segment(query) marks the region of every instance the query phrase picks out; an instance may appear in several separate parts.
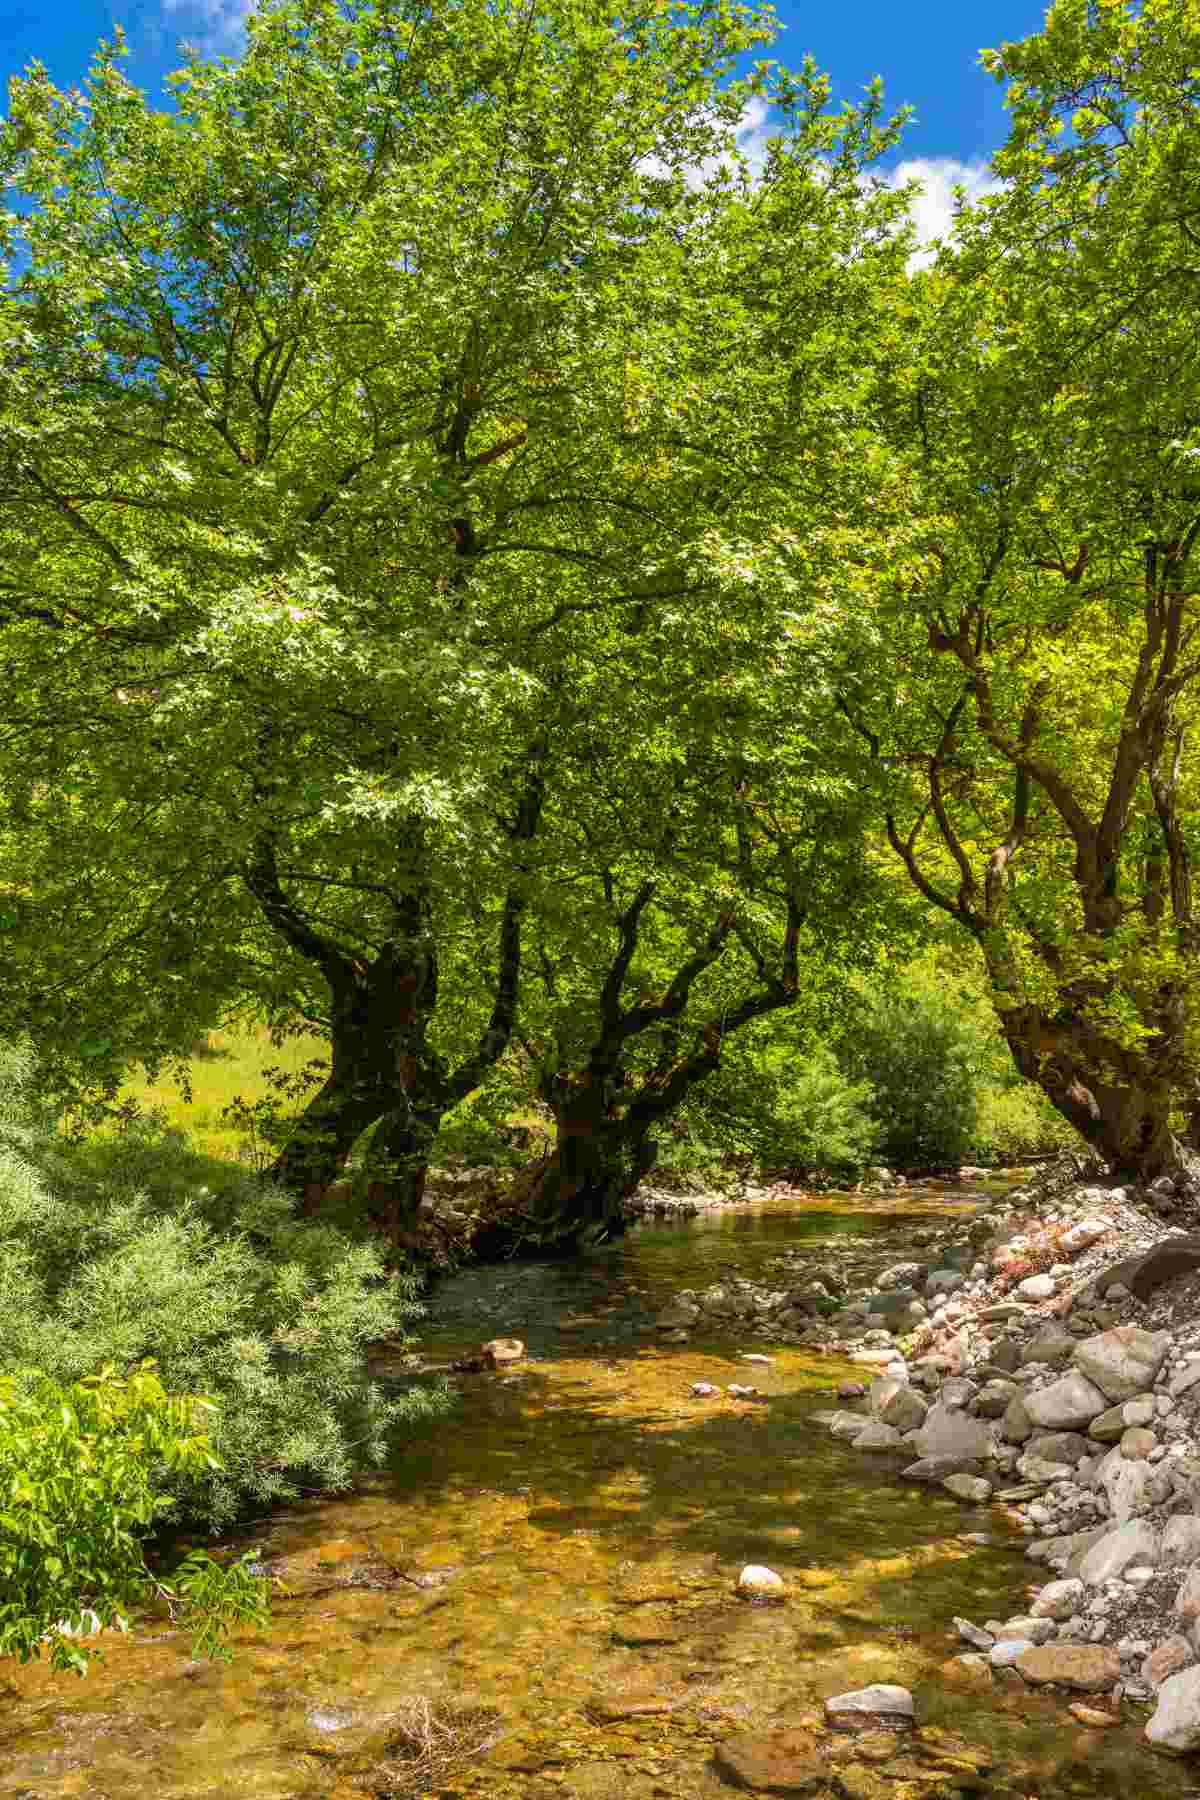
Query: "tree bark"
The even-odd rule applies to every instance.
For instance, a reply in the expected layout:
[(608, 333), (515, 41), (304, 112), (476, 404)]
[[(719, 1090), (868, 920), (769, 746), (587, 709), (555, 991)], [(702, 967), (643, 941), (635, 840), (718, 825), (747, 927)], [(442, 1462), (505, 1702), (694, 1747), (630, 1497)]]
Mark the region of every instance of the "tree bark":
[(1029, 1005), (999, 1010), (1000, 1024), (1019, 1072), (1036, 1084), (1073, 1128), (1124, 1180), (1147, 1183), (1160, 1176), (1181, 1172), (1186, 1164), (1185, 1151), (1171, 1128), (1172, 1102), (1180, 1084), (1171, 1045), (1162, 1044), (1159, 1055), (1131, 1053), (1109, 1040), (1080, 1017), (1049, 1016), (1039, 1007)]
[(603, 1094), (588, 1087), (575, 1087), (554, 1106), (556, 1125), (556, 1150), (550, 1162), (537, 1172), (526, 1196), (526, 1210), (546, 1240), (573, 1241), (584, 1233), (609, 1239), (621, 1235), (626, 1227), (624, 1204), (656, 1161), (652, 1118), (629, 1113), (616, 1117), (605, 1104)]

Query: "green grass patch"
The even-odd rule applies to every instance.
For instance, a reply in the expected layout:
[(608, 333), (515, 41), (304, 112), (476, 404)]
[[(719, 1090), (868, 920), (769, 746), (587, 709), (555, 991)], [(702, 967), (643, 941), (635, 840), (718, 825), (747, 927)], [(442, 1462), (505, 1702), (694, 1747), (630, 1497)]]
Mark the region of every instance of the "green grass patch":
[(131, 1080), (121, 1089), (120, 1102), (132, 1101), (144, 1112), (159, 1111), (169, 1125), (185, 1132), (194, 1151), (228, 1162), (252, 1161), (252, 1151), (244, 1130), (225, 1119), (225, 1109), (238, 1097), (253, 1105), (272, 1091), (266, 1072), (274, 1067), (294, 1076), (312, 1059), (328, 1055), (327, 1041), (312, 1034), (294, 1038), (279, 1046), (273, 1045), (263, 1026), (215, 1031), (209, 1035), (204, 1049), (187, 1060), (190, 1099), (168, 1073), (153, 1082), (145, 1078)]

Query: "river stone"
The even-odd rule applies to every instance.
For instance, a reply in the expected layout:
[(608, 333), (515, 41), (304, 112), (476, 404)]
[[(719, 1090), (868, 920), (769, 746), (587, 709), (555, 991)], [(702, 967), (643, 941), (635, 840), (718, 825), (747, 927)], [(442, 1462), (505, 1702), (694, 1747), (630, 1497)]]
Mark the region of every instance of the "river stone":
[(943, 1481), (942, 1486), (955, 1497), (967, 1503), (982, 1504), (992, 1495), (992, 1483), (985, 1478), (967, 1473), (949, 1475)]
[(1030, 1639), (1024, 1638), (999, 1639), (988, 1653), (989, 1664), (994, 1668), (1005, 1668), (1015, 1666), (1022, 1655), (1035, 1647)]
[(1098, 1442), (1111, 1443), (1118, 1442), (1128, 1427), (1125, 1408), (1133, 1402), (1124, 1402), (1108, 1409), (1092, 1421), (1088, 1428), (1088, 1436)]
[(1043, 1363), (1049, 1365), (1064, 1364), (1071, 1360), (1079, 1339), (1057, 1323), (1053, 1323), (1040, 1332), (1023, 1347), (1021, 1354), (1022, 1364)]
[(1075, 1367), (1112, 1403), (1130, 1399), (1152, 1387), (1171, 1344), (1170, 1332), (1150, 1332), (1136, 1326), (1120, 1326), (1077, 1343), (1074, 1355)]
[(962, 1270), (942, 1267), (931, 1271), (925, 1283), (924, 1292), (926, 1298), (932, 1298), (940, 1294), (951, 1294), (965, 1284), (966, 1278)]
[(1176, 1634), (1157, 1646), (1144, 1660), (1140, 1675), (1152, 1688), (1157, 1688), (1167, 1679), (1196, 1662), (1196, 1652), (1186, 1637)]
[(992, 1304), (980, 1310), (978, 1317), (981, 1323), (991, 1323), (1002, 1322), (1025, 1317), (1030, 1309), (1019, 1301), (1006, 1300)]
[(1200, 1268), (1200, 1234), (1190, 1234), (1170, 1238), (1152, 1247), (1149, 1251), (1114, 1266), (1103, 1279), (1107, 1283), (1122, 1283), (1138, 1300), (1144, 1300), (1161, 1285), (1177, 1276)]
[(1113, 1530), (1107, 1531), (1083, 1556), (1077, 1573), (1087, 1586), (1097, 1586), (1123, 1575), (1126, 1568), (1138, 1564), (1156, 1565), (1159, 1557), (1159, 1533), (1144, 1519), (1132, 1519)]
[(894, 1684), (876, 1683), (863, 1688), (828, 1698), (824, 1703), (826, 1716), (832, 1723), (847, 1720), (856, 1722), (879, 1717), (912, 1721), (914, 1716), (913, 1696), (908, 1689)]
[(1084, 1435), (1072, 1432), (1060, 1432), (1036, 1436), (1026, 1444), (1025, 1454), (1049, 1463), (1076, 1466), (1084, 1456), (1094, 1453), (1094, 1447)]
[(957, 1473), (975, 1473), (977, 1468), (977, 1458), (962, 1456), (931, 1456), (922, 1458), (904, 1467), (901, 1472), (904, 1479), (924, 1484), (940, 1484), (947, 1476)]
[(1021, 1392), (1017, 1383), (1002, 1379), (989, 1379), (976, 1397), (976, 1411), (979, 1416), (992, 1419), (1002, 1418), (1011, 1400)]
[(1031, 1612), (1034, 1617), (1064, 1622), (1082, 1607), (1085, 1592), (1084, 1583), (1076, 1577), (1047, 1583), (1032, 1603)]
[(838, 1439), (852, 1441), (871, 1422), (865, 1415), (842, 1411), (832, 1422), (829, 1427), (831, 1434)]
[(979, 1693), (992, 1690), (993, 1678), (986, 1654), (972, 1651), (953, 1656), (941, 1664), (938, 1671), (943, 1681), (969, 1691)]
[(990, 1434), (983, 1424), (959, 1410), (938, 1402), (931, 1407), (912, 1442), (922, 1457), (951, 1456), (977, 1459), (990, 1456), (993, 1446)]
[(1092, 1693), (1110, 1690), (1121, 1677), (1121, 1661), (1116, 1651), (1107, 1647), (1060, 1642), (1053, 1645), (1033, 1646), (1023, 1653), (1016, 1665), (1020, 1674), (1033, 1684), (1056, 1683), (1076, 1692)]
[(893, 1426), (874, 1419), (866, 1423), (863, 1429), (852, 1440), (854, 1449), (875, 1451), (896, 1449), (903, 1445), (904, 1440), (901, 1432)]
[(524, 1341), (514, 1338), (495, 1338), (482, 1345), (480, 1353), (493, 1367), (520, 1361), (526, 1355), (526, 1347)]
[(1168, 1391), (1171, 1398), (1177, 1399), (1190, 1390), (1200, 1381), (1200, 1356), (1188, 1362), (1172, 1376), (1168, 1385)]
[(906, 1383), (889, 1376), (877, 1377), (870, 1385), (869, 1401), (872, 1412), (881, 1422), (902, 1432), (919, 1428), (925, 1420), (928, 1410), (927, 1403)]
[(979, 1651), (990, 1651), (995, 1641), (994, 1634), (964, 1618), (955, 1616), (951, 1621), (960, 1639)]
[(1145, 1426), (1131, 1426), (1124, 1432), (1119, 1445), (1120, 1454), (1130, 1461), (1147, 1459), (1158, 1444), (1157, 1435)]
[(783, 1599), (785, 1586), (782, 1578), (774, 1571), (760, 1565), (746, 1565), (740, 1572), (737, 1583), (737, 1591), (744, 1596), (755, 1598)]
[(688, 1302), (676, 1300), (663, 1309), (655, 1318), (655, 1325), (658, 1330), (670, 1330), (692, 1327), (700, 1317), (700, 1309)]
[(1052, 1298), (1056, 1291), (1056, 1281), (1047, 1273), (1039, 1273), (1027, 1277), (1018, 1283), (1016, 1292), (1026, 1300), (1037, 1302)]
[(927, 1273), (926, 1265), (916, 1262), (903, 1262), (890, 1267), (877, 1277), (876, 1286), (882, 1290), (888, 1290), (923, 1282)]
[(1160, 1498), (1158, 1472), (1147, 1459), (1127, 1459), (1118, 1445), (1110, 1450), (1102, 1460), (1096, 1472), (1096, 1481), (1107, 1496), (1110, 1514), (1119, 1525), (1144, 1512)]
[(1074, 1255), (1089, 1247), (1108, 1234), (1111, 1228), (1106, 1220), (1096, 1217), (1089, 1217), (1079, 1221), (1067, 1229), (1059, 1240), (1062, 1248), (1070, 1254)]
[(1158, 1690), (1156, 1710), (1146, 1725), (1144, 1735), (1146, 1740), (1157, 1748), (1178, 1753), (1185, 1753), (1200, 1747), (1200, 1665), (1170, 1676)]
[(1013, 1394), (1004, 1412), (1001, 1423), (1001, 1435), (1010, 1443), (1022, 1444), (1034, 1434), (1034, 1426), (1031, 1420), (1022, 1393)]
[(1073, 1429), (1090, 1424), (1091, 1420), (1105, 1410), (1106, 1395), (1080, 1371), (1073, 1370), (1045, 1388), (1023, 1397), (1023, 1405), (1032, 1424), (1052, 1431)]
[(798, 1728), (761, 1734), (747, 1732), (715, 1746), (714, 1759), (719, 1772), (734, 1785), (744, 1790), (772, 1795), (823, 1795), (828, 1792), (829, 1766), (819, 1755), (817, 1739), (810, 1733)]
[(1186, 1620), (1193, 1620), (1200, 1617), (1200, 1564), (1190, 1568), (1178, 1590), (1174, 1605), (1175, 1612)]
[(988, 1621), (986, 1628), (992, 1631), (996, 1642), (1019, 1638), (1038, 1647), (1056, 1636), (1056, 1622), (1044, 1617), (1030, 1614), (1015, 1616), (1005, 1621)]
[(628, 1718), (669, 1713), (679, 1704), (678, 1698), (668, 1693), (646, 1689), (634, 1689), (629, 1691), (600, 1694), (588, 1702), (588, 1710), (594, 1717), (603, 1722), (617, 1722)]
[(1160, 1555), (1160, 1561), (1163, 1566), (1190, 1564), (1200, 1559), (1200, 1517), (1193, 1513), (1176, 1515), (1168, 1520), (1163, 1531)]

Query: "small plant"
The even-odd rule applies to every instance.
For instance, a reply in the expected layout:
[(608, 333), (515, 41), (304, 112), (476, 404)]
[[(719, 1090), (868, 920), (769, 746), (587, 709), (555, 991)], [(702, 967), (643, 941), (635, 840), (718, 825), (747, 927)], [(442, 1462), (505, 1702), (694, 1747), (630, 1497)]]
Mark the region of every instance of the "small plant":
[(205, 1428), (218, 1409), (200, 1395), (167, 1395), (150, 1359), (123, 1379), (109, 1363), (96, 1374), (65, 1387), (35, 1371), (0, 1379), (0, 1652), (28, 1663), (49, 1643), (51, 1667), (84, 1675), (95, 1652), (74, 1640), (109, 1625), (128, 1630), (127, 1610), (158, 1595), (195, 1626), (194, 1654), (228, 1658), (224, 1640), (234, 1625), (266, 1623), (269, 1582), (253, 1576), (245, 1560), (224, 1570), (202, 1551), (192, 1551), (168, 1582), (150, 1574), (140, 1545), (172, 1503), (162, 1484), (172, 1473), (190, 1475), (221, 1467)]

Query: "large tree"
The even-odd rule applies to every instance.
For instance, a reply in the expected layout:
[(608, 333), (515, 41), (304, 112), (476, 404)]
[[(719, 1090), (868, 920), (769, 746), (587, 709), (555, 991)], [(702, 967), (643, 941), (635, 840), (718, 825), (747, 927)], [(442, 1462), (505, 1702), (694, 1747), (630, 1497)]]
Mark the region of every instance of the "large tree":
[[(617, 20), (571, 0), (545, 12), (473, 4), (349, 11), (309, 2), (260, 10), (244, 58), (182, 71), (174, 115), (153, 112), (104, 51), (85, 99), (56, 93), (38, 71), (16, 86), (1, 151), (26, 198), (5, 221), (18, 257), (2, 311), (8, 386), (0, 419), (0, 529), (26, 552), (7, 565), (3, 643), (12, 679), (4, 729), (27, 774), (7, 817), (14, 1003), (63, 1050), (107, 1045), (113, 1071), (132, 1055), (178, 1050), (221, 1008), (246, 1003), (319, 1024), (331, 1041), (331, 1068), (278, 1172), (314, 1199), (370, 1124), (392, 1224), (413, 1207), (438, 1121), (503, 1053), (515, 1023), (528, 910), (633, 866), (619, 832), (624, 801), (704, 749), (719, 774), (708, 794), (689, 775), (679, 804), (710, 814), (708, 859), (736, 888), (738, 819), (797, 726), (769, 709), (772, 675), (812, 594), (806, 527), (861, 494), (854, 377), (896, 201), (863, 189), (863, 168), (892, 141), (877, 102), (833, 116), (814, 70), (725, 82), (732, 58), (768, 33), (757, 14), (721, 5)], [(798, 938), (788, 883), (777, 881), (773, 973), (736, 905), (691, 909), (672, 989), (738, 951), (755, 992), (793, 992)], [(775, 101), (782, 128), (756, 184), (735, 145), (749, 94)], [(603, 1013), (611, 991), (589, 899), (574, 928)], [(811, 834), (813, 812), (797, 773), (772, 794), (781, 831)], [(648, 878), (662, 906), (677, 870), (661, 842)], [(762, 872), (747, 876), (746, 908), (762, 906)], [(580, 1207), (606, 1217), (608, 1187)], [(738, 698), (761, 688), (743, 729)]]
[(987, 55), (994, 74), (1009, 81), (1014, 127), (995, 164), (1007, 187), (959, 220), (958, 242), (899, 297), (876, 413), (894, 458), (881, 509), (893, 522), (890, 559), (861, 543), (856, 578), (866, 596), (857, 668), (843, 668), (841, 713), (880, 776), (891, 844), (920, 894), (976, 939), (988, 969), (1000, 1021), (1018, 1067), (1122, 1174), (1147, 1179), (1176, 1170), (1197, 1084), (1197, 935), (1192, 893), (1196, 777), (1192, 753), (1200, 663), (1197, 542), (1200, 537), (1200, 317), (1196, 280), (1200, 198), (1199, 25), (1194, 8), (1059, 0), (1040, 35)]

